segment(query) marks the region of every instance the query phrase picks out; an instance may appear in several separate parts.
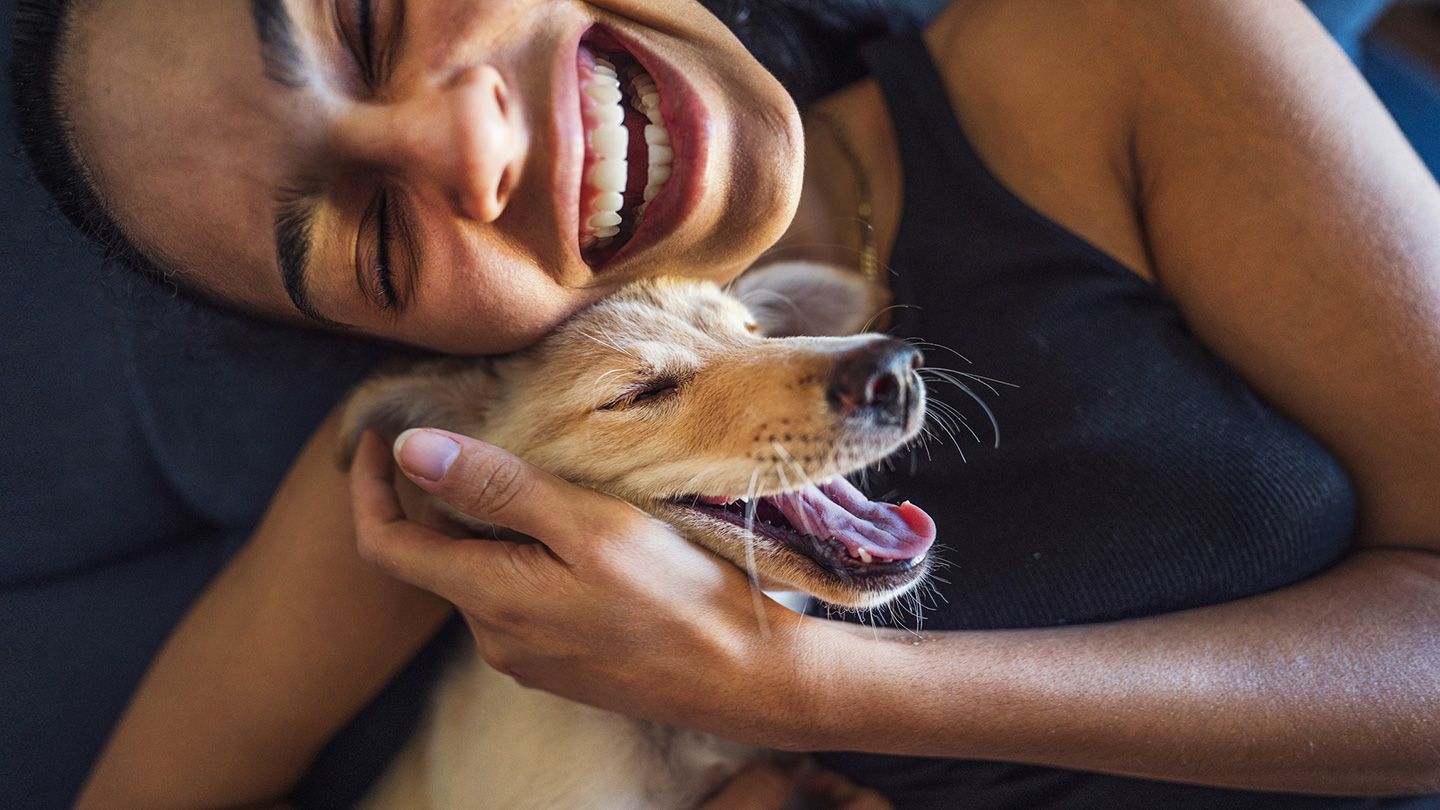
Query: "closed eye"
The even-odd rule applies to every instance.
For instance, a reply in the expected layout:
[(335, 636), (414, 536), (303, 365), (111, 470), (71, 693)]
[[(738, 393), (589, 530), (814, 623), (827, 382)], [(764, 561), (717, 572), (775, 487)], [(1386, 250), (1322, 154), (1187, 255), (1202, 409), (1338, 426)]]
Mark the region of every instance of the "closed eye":
[(658, 380), (637, 386), (616, 399), (602, 406), (599, 410), (606, 411), (623, 410), (631, 406), (652, 404), (678, 393), (679, 383), (673, 380)]
[(630, 402), (634, 403), (647, 402), (674, 393), (679, 387), (673, 384), (651, 387), (637, 394)]
[(372, 303), (380, 309), (394, 309), (400, 305), (400, 297), (396, 288), (394, 268), (392, 261), (392, 240), (394, 213), (391, 193), (383, 188), (373, 200), (362, 217), (356, 244), (355, 269), (357, 281)]
[(354, 65), (361, 86), (367, 94), (374, 94), (379, 83), (374, 0), (338, 0), (335, 14), (341, 39)]

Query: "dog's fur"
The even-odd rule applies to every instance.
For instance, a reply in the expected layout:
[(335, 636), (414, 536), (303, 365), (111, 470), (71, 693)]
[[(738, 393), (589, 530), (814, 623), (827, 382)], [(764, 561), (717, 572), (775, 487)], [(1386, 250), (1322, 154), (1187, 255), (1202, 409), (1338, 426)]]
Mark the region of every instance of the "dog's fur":
[[(836, 336), (856, 330), (874, 300), (852, 274), (819, 266), (786, 264), (750, 273), (728, 294), (711, 284), (665, 280), (637, 282), (582, 312), (534, 347), (503, 358), (435, 361), (371, 380), (356, 390), (344, 414), (342, 433), (350, 449), (366, 427), (393, 434), (418, 425), (442, 428), (483, 439), (573, 482), (615, 495), (662, 519), (688, 538), (753, 573), (767, 589), (806, 592), (838, 606), (875, 608), (919, 584), (928, 561), (901, 575), (873, 578), (840, 576), (788, 547), (683, 506), (686, 496), (768, 496), (846, 474), (880, 461), (918, 433), (924, 407), (924, 385), (911, 373), (912, 405), (901, 424), (846, 417), (826, 398), (834, 358), (882, 338), (874, 335)], [(520, 687), (469, 652), (438, 685), (429, 720), (367, 799), (367, 806), (386, 808), (656, 808), (691, 808), (738, 769), (764, 753), (707, 735), (639, 722)], [(453, 516), (475, 529), (487, 528), (462, 514)]]

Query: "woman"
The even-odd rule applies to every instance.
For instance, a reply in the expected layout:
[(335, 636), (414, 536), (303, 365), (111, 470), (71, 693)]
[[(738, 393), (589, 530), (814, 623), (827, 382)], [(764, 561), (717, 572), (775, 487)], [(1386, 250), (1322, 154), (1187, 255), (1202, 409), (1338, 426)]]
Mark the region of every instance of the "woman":
[[(1351, 68), (1299, 4), (1261, 1), (1067, 5), (998, 0), (954, 4), (927, 32), (866, 51), (873, 78), (824, 99), (807, 120), (805, 177), (795, 176), (802, 135), (792, 104), (718, 23), (684, 2), (392, 4), (254, 4), (260, 37), (245, 35), (242, 3), (162, 10), (139, 0), (103, 0), (78, 13), (50, 73), (76, 157), (108, 223), (179, 285), (259, 315), (304, 320), (447, 351), (496, 352), (522, 345), (621, 279), (660, 272), (733, 276), (780, 236), (779, 251), (800, 256), (815, 242), (887, 258), (898, 304), (897, 329), (957, 346), (984, 372), (1020, 384), (994, 401), (1006, 442), (903, 475), (894, 485), (937, 515), (952, 565), (925, 644), (812, 619), (758, 632), (744, 579), (609, 501), (548, 478), (489, 447), (439, 433), (417, 434), (397, 451), (408, 481), (472, 513), (538, 537), (542, 548), (454, 542), (396, 503), (383, 446), (370, 438), (348, 483), (332, 469), (328, 424), (303, 450), (254, 535), (167, 640), (108, 745), (82, 800), (95, 806), (261, 802), (285, 795), (326, 741), (434, 632), (454, 602), (486, 658), (528, 684), (602, 706), (788, 749), (863, 751), (824, 759), (907, 806), (1433, 806), (1435, 799), (1371, 799), (1438, 791), (1435, 625), (1440, 616), (1434, 488), (1440, 444), (1440, 283), (1440, 194)], [(594, 251), (576, 199), (587, 193), (573, 108), (576, 42), (595, 20), (654, 70), (676, 163), (646, 227), (615, 255)], [(418, 591), (383, 577), (352, 554), (356, 535), (363, 556)], [(873, 233), (855, 226), (856, 210), (873, 211)]]

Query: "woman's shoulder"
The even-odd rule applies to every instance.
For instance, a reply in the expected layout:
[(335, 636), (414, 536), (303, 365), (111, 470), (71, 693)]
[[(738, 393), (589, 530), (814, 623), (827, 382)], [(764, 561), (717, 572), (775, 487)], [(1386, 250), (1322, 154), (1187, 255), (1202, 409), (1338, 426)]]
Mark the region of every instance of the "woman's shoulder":
[(1136, 173), (1130, 148), (1133, 123), (1132, 65), (1125, 46), (1115, 43), (1125, 24), (1117, 2), (1056, 3), (1051, 0), (971, 0), (953, 3), (925, 30), (925, 41), (948, 94), (948, 98), (972, 145), (993, 173), (1025, 202), (1115, 257), (1143, 277), (1153, 281), (1140, 224), (1136, 216)]

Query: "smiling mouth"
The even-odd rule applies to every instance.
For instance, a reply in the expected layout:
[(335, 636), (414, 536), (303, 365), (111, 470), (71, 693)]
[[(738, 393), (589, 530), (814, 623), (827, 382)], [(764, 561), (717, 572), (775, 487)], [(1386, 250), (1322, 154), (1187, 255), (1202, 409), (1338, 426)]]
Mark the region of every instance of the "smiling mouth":
[(670, 132), (662, 115), (659, 91), (655, 81), (634, 56), (613, 38), (594, 28), (583, 37), (577, 53), (578, 84), (585, 152), (579, 197), (578, 237), (582, 259), (593, 268), (603, 265), (629, 243), (646, 214), (648, 207), (664, 190), (672, 174), (675, 155)]
[(872, 501), (842, 477), (796, 490), (752, 499), (719, 497), (689, 496), (675, 500), (675, 505), (711, 519), (719, 520), (769, 540), (813, 562), (833, 577), (848, 580), (889, 577), (914, 571), (923, 564), (936, 537), (935, 523), (922, 509), (908, 502), (898, 505)]

